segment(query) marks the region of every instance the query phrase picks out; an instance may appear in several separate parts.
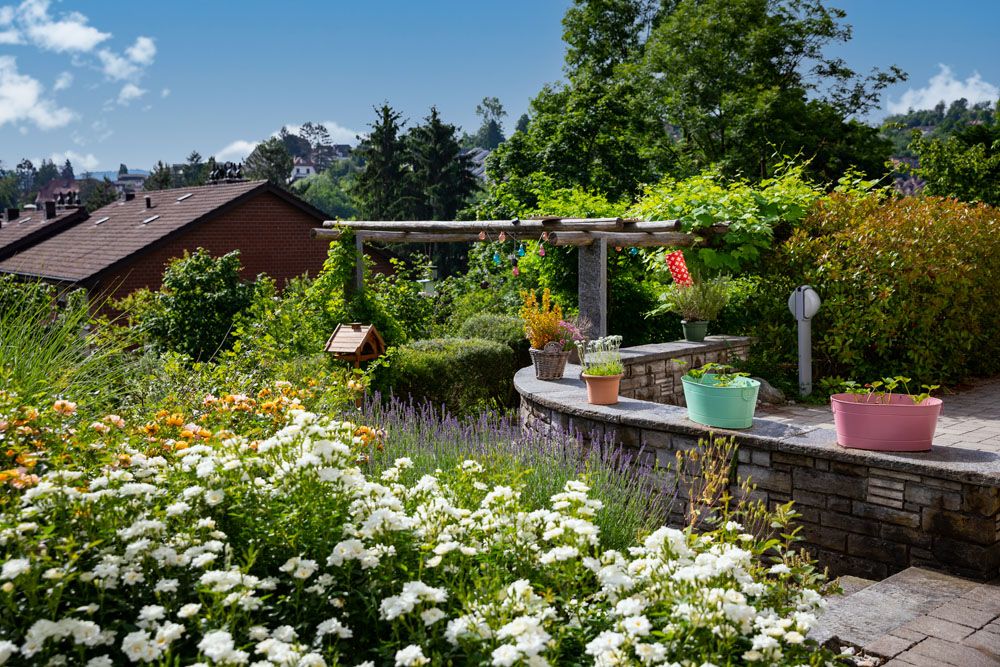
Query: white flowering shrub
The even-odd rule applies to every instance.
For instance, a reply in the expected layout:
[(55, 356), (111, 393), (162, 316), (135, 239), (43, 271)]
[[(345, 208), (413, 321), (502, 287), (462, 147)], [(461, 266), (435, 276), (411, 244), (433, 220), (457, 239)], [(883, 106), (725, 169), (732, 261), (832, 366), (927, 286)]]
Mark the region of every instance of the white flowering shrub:
[(355, 427), (296, 410), (289, 425), (261, 443), (232, 436), (218, 444), (195, 444), (163, 458), (131, 450), (118, 466), (93, 473), (58, 471), (45, 473), (32, 488), (5, 496), (0, 533), (0, 663), (53, 664), (353, 665), (483, 664), (488, 665), (636, 665), (825, 664), (835, 659), (805, 638), (823, 605), (812, 568), (792, 553), (787, 540), (758, 540), (733, 521), (703, 534), (660, 527), (625, 552), (601, 550), (595, 515), (602, 507), (583, 480), (569, 481), (544, 509), (525, 507), (516, 484), (486, 486), (483, 465), (470, 459), (453, 469), (417, 477), (403, 458), (373, 479), (359, 469)]

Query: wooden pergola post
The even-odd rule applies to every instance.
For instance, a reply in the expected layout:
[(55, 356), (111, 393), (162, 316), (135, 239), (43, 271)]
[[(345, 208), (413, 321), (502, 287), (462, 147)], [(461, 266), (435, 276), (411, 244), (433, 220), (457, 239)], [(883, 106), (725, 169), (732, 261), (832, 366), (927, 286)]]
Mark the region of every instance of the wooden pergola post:
[(602, 238), (588, 245), (578, 247), (578, 302), (580, 319), (585, 328), (584, 335), (591, 339), (606, 336), (607, 332), (607, 241)]

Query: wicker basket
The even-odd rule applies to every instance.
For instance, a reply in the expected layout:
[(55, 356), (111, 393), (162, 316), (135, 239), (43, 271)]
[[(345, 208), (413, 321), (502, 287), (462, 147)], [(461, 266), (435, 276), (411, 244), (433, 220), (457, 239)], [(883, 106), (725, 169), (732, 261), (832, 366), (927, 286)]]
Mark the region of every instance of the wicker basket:
[(557, 380), (563, 377), (566, 364), (570, 355), (570, 351), (548, 351), (532, 348), (529, 350), (535, 370), (536, 378), (543, 380)]

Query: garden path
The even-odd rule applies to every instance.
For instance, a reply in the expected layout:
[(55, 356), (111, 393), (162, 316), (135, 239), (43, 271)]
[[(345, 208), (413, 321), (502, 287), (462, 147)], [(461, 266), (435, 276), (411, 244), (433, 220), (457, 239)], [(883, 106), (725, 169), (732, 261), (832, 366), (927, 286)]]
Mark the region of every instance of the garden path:
[[(1000, 453), (1000, 377), (989, 380), (977, 382), (967, 389), (950, 395), (938, 394), (944, 401), (933, 444), (937, 446), (944, 446)], [(776, 406), (760, 406), (756, 416), (783, 423), (813, 428), (834, 430), (833, 417), (828, 405), (822, 406), (799, 404)]]

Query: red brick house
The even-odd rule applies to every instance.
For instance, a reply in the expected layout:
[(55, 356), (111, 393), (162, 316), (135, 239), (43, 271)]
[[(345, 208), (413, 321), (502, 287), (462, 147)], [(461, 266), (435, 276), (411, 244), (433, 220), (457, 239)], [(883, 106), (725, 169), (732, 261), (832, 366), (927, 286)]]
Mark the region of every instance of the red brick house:
[(169, 260), (203, 247), (215, 257), (239, 249), (244, 275), (248, 280), (263, 272), (275, 279), (279, 286), (289, 279), (306, 273), (316, 276), (327, 257), (328, 246), (311, 238), (310, 234), (327, 216), (298, 197), (265, 181), (244, 181), (150, 192), (110, 204), (69, 225), (64, 225), (58, 232), (4, 257), (0, 254), (0, 272), (41, 279), (62, 285), (87, 287), (97, 298), (120, 298), (139, 288), (157, 289), (161, 284), (163, 271)]

